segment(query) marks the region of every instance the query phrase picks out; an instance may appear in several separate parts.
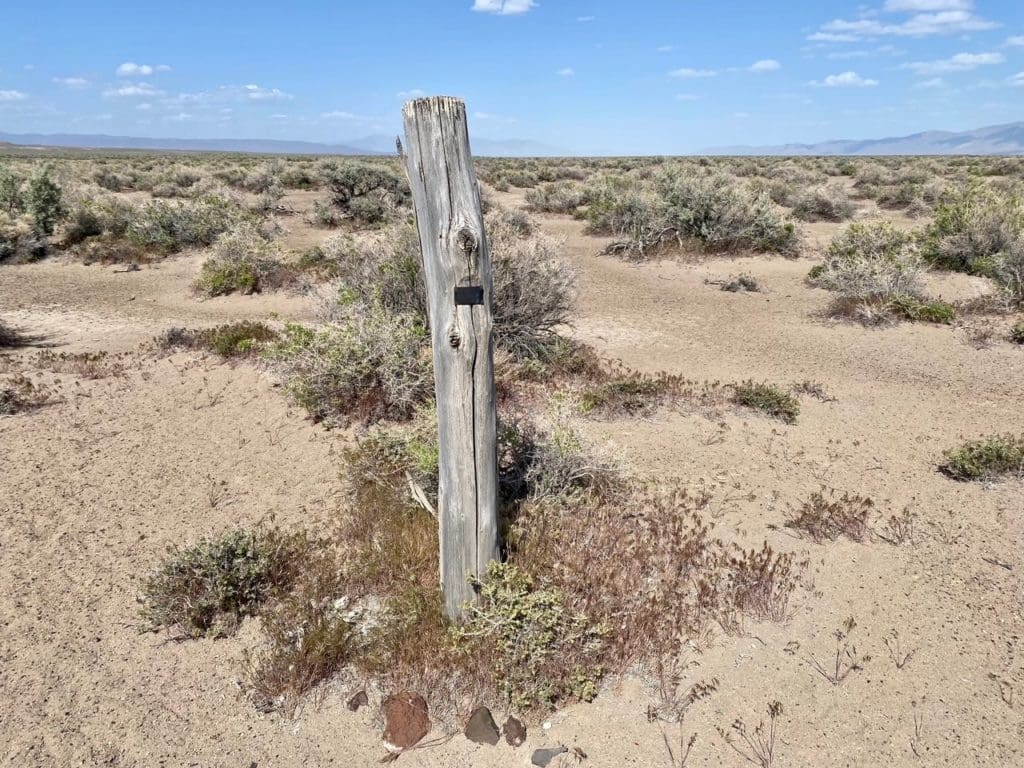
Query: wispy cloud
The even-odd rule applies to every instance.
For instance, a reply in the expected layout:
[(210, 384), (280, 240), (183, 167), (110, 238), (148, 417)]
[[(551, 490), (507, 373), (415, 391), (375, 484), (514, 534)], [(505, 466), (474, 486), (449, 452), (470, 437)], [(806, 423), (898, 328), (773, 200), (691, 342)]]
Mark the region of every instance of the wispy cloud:
[(674, 46), (670, 45), (663, 45), (656, 48), (656, 51), (660, 53), (665, 53), (670, 52), (674, 50)]
[(689, 68), (679, 68), (670, 72), (668, 76), (678, 79), (692, 79), (713, 77), (718, 74), (716, 71), (703, 69)]
[(761, 73), (775, 71), (781, 69), (781, 64), (777, 61), (773, 59), (766, 59), (757, 61), (749, 67), (749, 71), (756, 73)]
[(564, 77), (571, 77), (575, 75), (575, 71), (570, 67), (566, 67), (558, 70), (557, 73), (558, 75)]
[(396, 94), (397, 98), (404, 101), (425, 97), (427, 95), (425, 91), (421, 89), (415, 88), (405, 91), (401, 91)]
[(590, 15), (586, 16), (581, 16), (577, 17), (577, 21), (583, 23), (587, 23), (596, 20), (596, 16)]
[(980, 66), (999, 64), (1005, 62), (1005, 57), (1000, 53), (959, 53), (947, 59), (928, 61), (920, 61), (907, 63), (903, 67), (922, 75), (930, 75), (973, 70)]
[[(1020, 87), (1024, 87), (1024, 71), (1022, 71), (1008, 79), (1008, 83), (1013, 86)], [(1, 91), (0, 95), (2, 95)]]
[(917, 88), (931, 89), (944, 88), (946, 85), (945, 81), (940, 77), (936, 77), (918, 83)]
[(28, 98), (27, 94), (16, 90), (0, 90), (0, 102), (11, 102), (24, 100)]
[(290, 94), (286, 93), (277, 88), (264, 88), (254, 84), (248, 84), (241, 87), (246, 99), (257, 101), (274, 101), (289, 100), (294, 97)]
[(471, 10), (478, 12), (492, 13), (498, 15), (515, 15), (525, 13), (538, 5), (532, 0), (475, 0)]
[[(1000, 24), (975, 15), (973, 0), (887, 0), (881, 10), (866, 9), (858, 19), (835, 19), (824, 24), (807, 38), (814, 41), (831, 42), (852, 42), (867, 38), (873, 38), (886, 36), (921, 37), (960, 34), (997, 28)], [(884, 13), (893, 14), (911, 14), (901, 21), (879, 18)]]
[(823, 81), (811, 81), (809, 85), (817, 87), (839, 88), (842, 87), (872, 87), (880, 84), (876, 80), (865, 78), (853, 71), (849, 71), (841, 73), (827, 76)]
[(154, 66), (147, 64), (138, 64), (134, 62), (125, 62), (118, 67), (116, 71), (117, 76), (122, 77), (147, 77), (152, 75), (157, 72), (164, 72), (171, 71), (171, 66), (164, 64)]
[(1019, 36), (1015, 36), (1009, 37), (1006, 41), (1006, 46), (1017, 47), (1024, 47), (1024, 35)]
[(146, 82), (139, 82), (137, 83), (131, 83), (106, 90), (103, 94), (106, 97), (153, 97), (163, 95), (163, 91)]
[(67, 88), (76, 89), (81, 89), (88, 88), (91, 84), (89, 80), (79, 77), (55, 77), (51, 80), (57, 84)]

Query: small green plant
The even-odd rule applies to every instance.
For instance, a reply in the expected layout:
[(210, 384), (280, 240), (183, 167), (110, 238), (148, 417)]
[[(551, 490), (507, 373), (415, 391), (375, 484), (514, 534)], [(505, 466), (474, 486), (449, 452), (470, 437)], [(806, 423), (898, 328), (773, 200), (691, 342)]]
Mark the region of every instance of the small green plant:
[(308, 542), (303, 536), (283, 534), (275, 530), (256, 532), (238, 529), (213, 538), (207, 538), (187, 548), (170, 547), (167, 559), (143, 582), (140, 613), (144, 629), (150, 631), (177, 628), (186, 637), (222, 637), (233, 634), (242, 618), (253, 615), (272, 593), (289, 585), (295, 578), (302, 561), (296, 554)]
[(212, 255), (202, 266), (200, 275), (195, 284), (196, 291), (212, 297), (233, 293), (252, 294), (271, 286), (282, 271), (278, 248), (273, 241), (264, 236), (258, 227), (251, 224), (244, 224), (235, 227), (219, 236), (212, 249)]
[[(469, 647), (468, 653), (492, 652), (493, 676), (513, 710), (544, 709), (567, 700), (589, 701), (595, 697), (602, 672), (597, 660), (607, 628), (592, 624), (585, 615), (572, 611), (560, 590), (538, 587), (527, 573), (510, 564), (490, 563), (484, 582), (476, 585), (480, 592), (480, 604), (470, 607), (466, 623), (452, 630), (456, 641)], [(576, 659), (580, 665), (572, 667), (565, 666), (564, 658)]]
[(788, 423), (795, 423), (800, 412), (800, 403), (791, 393), (771, 384), (748, 381), (743, 383), (735, 385), (733, 399), (739, 405), (759, 411)]
[(165, 350), (182, 349), (200, 349), (214, 352), (225, 358), (254, 354), (264, 345), (279, 339), (279, 334), (264, 323), (256, 321), (241, 321), (201, 330), (191, 330), (173, 326), (155, 339), (158, 347)]
[(905, 295), (894, 297), (886, 303), (885, 307), (898, 317), (915, 322), (926, 322), (940, 324), (949, 324), (956, 318), (956, 308), (951, 304), (940, 300), (930, 299), (923, 300), (913, 296)]
[(874, 508), (874, 503), (871, 499), (847, 493), (838, 498), (833, 489), (828, 496), (821, 492), (816, 492), (786, 522), (786, 526), (808, 534), (817, 544), (827, 540), (834, 541), (844, 535), (852, 541), (861, 542), (869, 535), (868, 523)]
[(1018, 436), (1007, 434), (989, 437), (965, 443), (961, 446), (945, 452), (945, 462), (940, 468), (953, 479), (964, 481), (996, 479), (1001, 476), (1024, 476), (1024, 434)]

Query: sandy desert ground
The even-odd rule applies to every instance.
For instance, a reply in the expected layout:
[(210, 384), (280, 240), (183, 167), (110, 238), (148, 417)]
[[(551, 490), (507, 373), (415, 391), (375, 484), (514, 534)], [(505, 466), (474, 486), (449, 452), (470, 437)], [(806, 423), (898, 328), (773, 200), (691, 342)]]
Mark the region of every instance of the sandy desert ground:
[[(565, 239), (565, 255), (580, 271), (580, 296), (573, 334), (643, 372), (669, 371), (702, 380), (815, 381), (835, 400), (803, 397), (800, 421), (792, 426), (734, 410), (708, 414), (666, 408), (650, 418), (587, 422), (589, 437), (613, 444), (631, 467), (711, 492), (715, 525), (754, 545), (764, 540), (811, 561), (786, 623), (750, 626), (742, 637), (720, 635), (685, 654), (686, 680), (719, 678), (719, 692), (691, 706), (681, 728), (647, 720), (656, 692), (649, 682), (633, 676), (607, 684), (595, 702), (558, 711), (519, 748), (472, 745), (460, 733), (400, 757), (406, 766), (527, 766), (533, 748), (563, 745), (573, 749), (552, 765), (672, 766), (665, 743), (698, 734), (687, 766), (743, 766), (716, 731), (739, 717), (756, 724), (773, 698), (782, 702), (776, 766), (1018, 766), (1024, 763), (1024, 491), (1021, 480), (961, 484), (936, 471), (944, 449), (988, 433), (1024, 430), (1024, 351), (1004, 341), (978, 351), (952, 327), (906, 323), (876, 330), (820, 318), (829, 294), (804, 283), (811, 260), (758, 257), (668, 260), (638, 265), (599, 255), (603, 244), (569, 216), (541, 215), (541, 230)], [(241, 654), (255, 637), (251, 619), (236, 638), (179, 643), (136, 629), (135, 606), (140, 579), (172, 544), (261, 520), (327, 526), (339, 502), (338, 454), (350, 435), (311, 424), (259, 369), (194, 353), (157, 356), (145, 345), (167, 326), (203, 327), (234, 319), (308, 319), (308, 298), (290, 292), (200, 300), (188, 290), (202, 256), (184, 255), (132, 272), (55, 260), (0, 268), (0, 319), (46, 336), (56, 351), (123, 353), (123, 371), (97, 380), (57, 375), (60, 401), (33, 413), (0, 418), (0, 760), (11, 766), (342, 766), (375, 764), (384, 754), (375, 705), (353, 714), (343, 706), (352, 689), (334, 682), (293, 718), (257, 713), (239, 692)], [(808, 542), (783, 527), (785, 513), (823, 485), (872, 497), (884, 518), (908, 508), (917, 516), (913, 545)], [(833, 633), (848, 616), (856, 617), (855, 646), (869, 661), (836, 687), (813, 668), (836, 652)], [(968, 298), (982, 290), (973, 277), (930, 277), (932, 294)], [(744, 271), (765, 285), (765, 293), (732, 294), (704, 282)], [(895, 631), (912, 658), (899, 669), (884, 640)], [(818, 223), (807, 227), (819, 248), (841, 226)], [(522, 206), (521, 194), (495, 194), (506, 207)]]

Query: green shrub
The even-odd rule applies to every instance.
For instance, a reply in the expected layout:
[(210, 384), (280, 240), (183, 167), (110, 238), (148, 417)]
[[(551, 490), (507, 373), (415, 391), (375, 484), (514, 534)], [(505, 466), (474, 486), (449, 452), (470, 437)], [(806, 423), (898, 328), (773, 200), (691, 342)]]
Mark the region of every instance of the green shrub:
[(531, 209), (544, 212), (565, 214), (572, 213), (589, 201), (587, 188), (575, 182), (558, 182), (542, 186), (528, 191), (526, 195), (526, 202)]
[(945, 452), (945, 462), (941, 469), (952, 478), (963, 481), (992, 479), (1007, 475), (1024, 476), (1024, 434), (1018, 436), (1008, 435), (994, 436), (975, 441), (968, 442), (957, 448)]
[[(490, 652), (493, 678), (514, 711), (551, 708), (555, 703), (573, 699), (587, 701), (596, 697), (598, 684), (603, 672), (597, 660), (608, 628), (590, 621), (584, 614), (572, 611), (562, 593), (556, 589), (538, 587), (530, 576), (513, 565), (492, 562), (483, 581), (477, 585), (480, 593), (480, 603), (470, 607), (465, 624), (453, 630), (456, 641), (466, 645), (467, 652), (475, 656)], [(578, 662), (571, 666), (565, 664), (567, 658)]]
[(263, 601), (275, 591), (288, 586), (294, 579), (301, 564), (294, 555), (305, 539), (293, 535), (285, 535), (275, 530), (256, 532), (235, 529), (216, 538), (206, 538), (187, 548), (171, 546), (167, 559), (143, 582), (140, 613), (146, 630), (178, 628), (187, 637), (223, 637), (233, 633), (242, 619), (255, 613)]
[(126, 230), (126, 237), (139, 247), (172, 253), (188, 247), (208, 246), (231, 227), (247, 218), (245, 212), (237, 205), (226, 198), (216, 195), (207, 195), (191, 201), (174, 202), (152, 201), (136, 211)]
[(32, 216), (36, 229), (39, 234), (48, 236), (53, 234), (55, 224), (66, 215), (66, 209), (63, 203), (63, 194), (59, 185), (51, 178), (49, 168), (44, 167), (29, 180), (25, 198), (25, 210)]
[(941, 300), (922, 300), (912, 296), (896, 296), (886, 303), (885, 307), (898, 317), (908, 320), (941, 324), (949, 324), (956, 318), (956, 310), (954, 306)]
[(759, 411), (788, 423), (795, 423), (800, 411), (799, 401), (790, 393), (774, 385), (750, 381), (734, 386), (734, 401), (739, 405)]
[(331, 425), (346, 425), (354, 421), (370, 423), (386, 418), (405, 419), (432, 393), (432, 375), (426, 331), (419, 319), (413, 315), (389, 311), (379, 301), (368, 304), (353, 302), (338, 310), (334, 321), (315, 328), (292, 324), (286, 325), (281, 341), (268, 345), (263, 355), (271, 361), (294, 399), (307, 410), (313, 419)]
[(386, 219), (391, 210), (407, 202), (411, 194), (407, 182), (387, 166), (352, 161), (345, 161), (325, 171), (327, 183), (332, 193), (332, 202), (346, 216), (364, 224), (378, 223)]
[(211, 297), (221, 296), (236, 292), (247, 295), (259, 292), (268, 287), (281, 275), (282, 267), (277, 244), (265, 236), (256, 225), (246, 223), (236, 226), (219, 236), (213, 246), (211, 257), (203, 263), (199, 277), (194, 286), (196, 291)]
[(24, 212), (25, 200), (22, 188), (24, 183), (24, 179), (4, 166), (0, 166), (0, 212), (5, 213), (12, 217)]
[(45, 243), (41, 239), (29, 217), (25, 216), (14, 218), (0, 211), (0, 263), (25, 263), (35, 261), (44, 257), (47, 251)]
[(1001, 255), (1020, 248), (1024, 232), (1024, 202), (1021, 198), (1001, 195), (989, 188), (975, 185), (946, 194), (936, 208), (933, 222), (925, 231), (923, 253), (929, 262), (940, 268), (992, 277), (996, 262)]

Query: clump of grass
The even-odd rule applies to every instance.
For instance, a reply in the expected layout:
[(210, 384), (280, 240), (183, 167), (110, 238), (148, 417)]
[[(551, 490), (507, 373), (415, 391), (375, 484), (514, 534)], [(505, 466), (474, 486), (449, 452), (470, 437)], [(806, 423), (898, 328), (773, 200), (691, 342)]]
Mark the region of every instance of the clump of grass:
[(1007, 434), (992, 436), (978, 440), (966, 442), (958, 448), (949, 450), (944, 454), (945, 462), (941, 467), (942, 471), (954, 479), (964, 481), (987, 480), (1005, 476), (1024, 476), (1024, 434), (1018, 436)]
[(584, 614), (572, 610), (564, 594), (559, 589), (539, 587), (530, 575), (511, 564), (491, 563), (484, 579), (476, 585), (480, 593), (480, 603), (470, 608), (465, 624), (453, 629), (455, 641), (478, 662), (482, 654), (490, 655), (490, 671), (498, 688), (515, 712), (550, 708), (556, 703), (574, 700), (589, 701), (595, 697), (602, 670), (599, 665), (587, 662), (597, 659), (608, 628), (592, 621)]
[(754, 277), (745, 273), (741, 273), (740, 275), (721, 282), (720, 287), (722, 291), (731, 292), (761, 292), (762, 288), (758, 280)]
[(790, 392), (771, 384), (748, 381), (733, 386), (733, 401), (740, 405), (761, 412), (790, 424), (795, 423), (800, 412), (800, 403)]
[(844, 493), (840, 498), (833, 489), (827, 496), (821, 492), (815, 492), (786, 522), (786, 526), (807, 534), (816, 543), (836, 540), (842, 535), (853, 541), (862, 542), (869, 534), (869, 520), (874, 508), (874, 502), (869, 498)]
[(140, 613), (145, 630), (176, 629), (185, 637), (223, 637), (234, 633), (242, 619), (255, 614), (263, 602), (275, 592), (293, 583), (301, 566), (301, 551), (310, 547), (310, 541), (302, 535), (283, 533), (275, 529), (256, 532), (238, 529), (213, 538), (207, 538), (187, 548), (172, 546), (165, 561), (144, 580), (140, 599)]
[(591, 380), (584, 384), (578, 395), (581, 410), (586, 414), (608, 417), (624, 414), (633, 416), (649, 414), (659, 407), (668, 403), (683, 400), (702, 402), (711, 402), (717, 392), (717, 385), (697, 383), (679, 376), (662, 372), (653, 375), (637, 372), (620, 365), (591, 374)]

